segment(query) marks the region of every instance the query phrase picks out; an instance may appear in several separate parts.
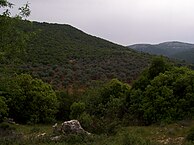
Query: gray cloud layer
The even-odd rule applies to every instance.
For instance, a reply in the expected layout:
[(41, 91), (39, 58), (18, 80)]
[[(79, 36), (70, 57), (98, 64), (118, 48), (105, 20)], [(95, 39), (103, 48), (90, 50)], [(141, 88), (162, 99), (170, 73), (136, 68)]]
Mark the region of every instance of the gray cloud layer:
[[(176, 40), (190, 42), (194, 42), (194, 1), (192, 0), (28, 0), (32, 11), (30, 18), (31, 20), (51, 22), (62, 23), (66, 23), (74, 26), (90, 34), (98, 36), (120, 44), (126, 45), (136, 43), (156, 43), (166, 41)], [(26, 3), (26, 0), (9, 0), (17, 5), (22, 5), (20, 4)]]

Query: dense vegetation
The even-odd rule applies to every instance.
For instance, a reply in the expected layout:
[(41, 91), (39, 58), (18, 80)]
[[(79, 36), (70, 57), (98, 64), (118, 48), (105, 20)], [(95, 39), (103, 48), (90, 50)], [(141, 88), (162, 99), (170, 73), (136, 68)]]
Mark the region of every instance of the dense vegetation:
[(104, 85), (98, 89), (94, 89), (85, 94), (82, 99), (78, 103), (74, 103), (71, 107), (71, 112), (74, 119), (80, 120), (85, 127), (94, 131), (101, 128), (101, 131), (109, 132), (113, 133), (114, 127), (119, 124), (138, 125), (149, 125), (155, 123), (168, 123), (179, 120), (186, 119), (192, 119), (194, 109), (192, 105), (194, 102), (194, 85), (194, 72), (188, 68), (182, 67), (176, 67), (166, 62), (161, 58), (155, 58), (149, 68), (146, 69), (139, 78), (133, 83), (131, 87), (127, 84), (125, 84), (115, 79)]
[[(44, 84), (41, 80), (33, 79), (28, 75), (19, 75), (7, 82), (7, 92), (4, 91), (1, 102), (2, 106), (1, 108), (3, 117), (11, 117), (18, 122), (23, 118), (24, 123), (36, 123), (40, 122), (44, 123), (48, 121), (42, 120), (43, 115), (45, 120), (47, 118), (52, 121), (61, 115), (63, 120), (75, 119), (79, 120), (84, 128), (88, 131), (94, 134), (107, 134), (107, 137), (110, 138), (109, 143), (117, 143), (122, 144), (126, 143), (135, 144), (158, 144), (150, 141), (150, 139), (144, 139), (137, 135), (133, 135), (126, 130), (123, 132), (121, 128), (123, 126), (144, 125), (159, 124), (163, 124), (192, 119), (194, 112), (193, 104), (194, 102), (194, 71), (184, 67), (177, 67), (167, 62), (162, 58), (155, 58), (152, 62), (149, 68), (145, 69), (144, 71), (134, 83), (130, 86), (115, 79), (102, 85), (92, 87), (86, 91), (83, 95), (76, 98), (73, 98), (63, 92), (58, 92), (55, 94), (48, 84)], [(99, 142), (105, 139), (103, 135), (100, 141), (97, 135), (88, 137), (71, 135), (69, 136), (64, 136), (59, 143), (75, 144), (79, 142), (86, 143)], [(14, 105), (16, 111), (19, 109), (17, 114), (12, 114), (10, 103), (16, 102)], [(192, 142), (192, 129), (186, 137), (186, 139)], [(53, 141), (49, 141), (49, 138), (44, 138), (38, 142), (48, 143)], [(113, 141), (109, 135), (118, 136)], [(66, 117), (62, 116), (65, 111)], [(170, 132), (174, 133), (177, 131), (172, 131)], [(34, 142), (39, 140), (34, 139)], [(49, 105), (46, 107), (43, 105)]]
[[(47, 84), (42, 82), (42, 80), (37, 79), (33, 79), (30, 75), (21, 74), (23, 75), (18, 75), (12, 78), (11, 79), (10, 81), (6, 80), (6, 84), (2, 79), (1, 82), (5, 89), (1, 90), (5, 93), (1, 94), (6, 98), (6, 102), (8, 109), (8, 113), (11, 118), (14, 118), (15, 121), (19, 123), (41, 123), (50, 122), (54, 119), (54, 115), (57, 111), (58, 104), (56, 95), (54, 91), (52, 90), (51, 86)], [(1, 89), (3, 88), (2, 86)]]
[(91, 82), (100, 81), (105, 81), (110, 80), (114, 78), (118, 78), (118, 79), (128, 83), (135, 79), (143, 69), (147, 66), (152, 56), (145, 54), (141, 54), (134, 51), (93, 36), (91, 36), (71, 26), (67, 25), (53, 24), (33, 22), (22, 21), (18, 27), (25, 32), (33, 32), (34, 37), (32, 37), (28, 43), (26, 50), (26, 55), (22, 59), (23, 63), (20, 67), (20, 72), (30, 73), (34, 77), (39, 78), (55, 87), (55, 89), (64, 89), (68, 88), (71, 89), (77, 87), (82, 88), (91, 84)]
[(170, 122), (187, 118), (192, 118), (193, 112), (193, 107), (192, 105), (194, 96), (193, 95), (194, 72), (188, 68), (182, 67), (179, 68), (166, 65), (158, 60), (157, 60), (155, 65), (151, 65), (151, 67), (144, 72), (142, 76), (133, 84), (131, 91), (131, 97), (127, 100), (130, 100), (130, 104), (129, 108), (131, 108), (132, 112), (141, 120), (147, 124), (159, 122)]

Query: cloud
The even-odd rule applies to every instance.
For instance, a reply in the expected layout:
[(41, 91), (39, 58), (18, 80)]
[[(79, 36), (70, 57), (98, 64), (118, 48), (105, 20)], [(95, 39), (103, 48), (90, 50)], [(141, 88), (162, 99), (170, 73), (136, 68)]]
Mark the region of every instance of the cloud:
[[(67, 23), (76, 27), (88, 33), (125, 45), (133, 43), (144, 42), (148, 42), (155, 43), (168, 40), (178, 40), (190, 42), (193, 41), (194, 35), (194, 31), (192, 28), (194, 25), (194, 0), (56, 0), (58, 1), (50, 0), (28, 0), (31, 4), (32, 13), (30, 17), (31, 20), (62, 23)], [(19, 0), (11, 0), (16, 4), (20, 5), (27, 2), (25, 0), (17, 1)]]

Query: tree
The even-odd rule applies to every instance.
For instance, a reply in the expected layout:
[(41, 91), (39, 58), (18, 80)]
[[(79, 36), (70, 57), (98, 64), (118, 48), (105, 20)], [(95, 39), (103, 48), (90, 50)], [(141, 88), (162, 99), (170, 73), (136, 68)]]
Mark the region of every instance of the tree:
[(12, 8), (13, 4), (9, 2), (6, 0), (0, 0), (0, 8), (7, 8), (6, 10), (4, 12), (3, 10), (3, 15), (10, 15), (9, 9), (8, 8), (11, 8)]
[[(6, 8), (2, 13), (1, 15), (6, 16), (11, 16), (11, 14), (10, 9), (13, 8), (14, 4), (6, 0), (0, 0), (0, 8)], [(29, 8), (29, 3), (26, 4), (18, 9), (19, 10), (19, 14), (18, 14), (15, 16), (19, 18), (28, 17), (29, 16), (31, 12)]]
[(6, 10), (1, 13), (3, 14), (0, 14), (0, 32), (1, 30), (0, 37), (0, 58), (1, 62), (6, 62), (9, 60), (8, 64), (14, 61), (18, 61), (19, 56), (22, 56), (24, 53), (25, 48), (27, 40), (29, 39), (29, 34), (17, 28), (17, 24), (19, 23), (22, 18), (25, 18), (29, 16), (31, 11), (30, 11), (28, 3), (23, 6), (19, 8), (19, 13), (15, 16), (14, 17), (12, 16), (11, 15), (10, 9), (13, 8), (14, 5), (6, 0), (1, 0), (0, 3), (0, 8), (5, 8)]
[(72, 119), (78, 119), (85, 110), (85, 103), (81, 102), (76, 103), (75, 101), (71, 106), (70, 108), (71, 112), (70, 117)]
[(58, 103), (57, 98), (55, 93), (52, 89), (51, 86), (38, 79), (33, 79), (30, 75), (24, 74), (20, 74), (22, 75), (18, 75), (10, 81), (8, 88), (6, 91), (10, 94), (9, 95), (6, 99), (8, 100), (7, 103), (9, 110), (9, 116), (13, 118), (18, 122), (25, 123), (29, 122), (34, 123), (43, 123), (52, 121), (55, 119), (55, 115), (57, 111)]
[(125, 104), (126, 98), (130, 91), (130, 86), (127, 84), (121, 82), (117, 79), (112, 79), (112, 80), (102, 86), (96, 87), (98, 88), (93, 88), (84, 94), (83, 99), (78, 103), (74, 103), (71, 107), (72, 112), (72, 116), (76, 116), (74, 118), (78, 117), (83, 124), (83, 126), (87, 127), (87, 129), (93, 132), (99, 133), (100, 132), (113, 133), (115, 128), (122, 120), (126, 112)]
[[(174, 67), (169, 70), (159, 74), (153, 78), (147, 86), (142, 90), (136, 88), (132, 88), (130, 95), (128, 99), (129, 101), (128, 106), (132, 116), (138, 120), (143, 122), (145, 124), (150, 124), (158, 122), (164, 122), (168, 123), (177, 120), (192, 118), (194, 114), (194, 108), (192, 104), (194, 103), (194, 84), (193, 86), (194, 80), (194, 71), (188, 69), (183, 67), (178, 68)], [(141, 85), (141, 81), (139, 84)]]
[(152, 61), (151, 65), (148, 70), (148, 76), (151, 80), (152, 79), (155, 77), (159, 75), (159, 73), (163, 73), (167, 70), (169, 69), (169, 64), (165, 62), (167, 61), (163, 60), (165, 59), (161, 57), (155, 57)]
[(146, 87), (150, 84), (150, 81), (154, 79), (154, 77), (158, 76), (160, 73), (164, 73), (166, 71), (171, 69), (172, 68), (171, 64), (166, 61), (163, 57), (154, 57), (149, 67), (144, 70), (140, 75), (138, 79), (133, 82), (132, 89), (141, 89), (139, 90), (144, 91)]
[(69, 120), (70, 118), (70, 112), (71, 112), (70, 108), (72, 104), (75, 100), (75, 97), (71, 95), (66, 92), (62, 91), (57, 91), (56, 93), (59, 104), (58, 110), (56, 116), (58, 121), (59, 120)]

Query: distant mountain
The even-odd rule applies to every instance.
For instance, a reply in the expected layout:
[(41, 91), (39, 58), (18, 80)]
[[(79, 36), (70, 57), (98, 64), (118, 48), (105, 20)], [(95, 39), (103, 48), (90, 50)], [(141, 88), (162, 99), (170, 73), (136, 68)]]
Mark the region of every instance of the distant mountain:
[(20, 72), (29, 73), (33, 76), (51, 84), (57, 89), (73, 88), (83, 86), (81, 87), (90, 86), (93, 82), (106, 81), (115, 78), (128, 83), (135, 79), (144, 68), (147, 67), (152, 57), (151, 55), (139, 53), (133, 50), (120, 45), (115, 44), (97, 37), (89, 35), (80, 30), (69, 25), (61, 24), (54, 24), (34, 22), (22, 21), (19, 27), (19, 29), (26, 31), (34, 32), (35, 34), (30, 41), (26, 49), (26, 54), (23, 58), (23, 63), (20, 67)]
[(171, 41), (173, 42), (166, 42), (154, 45), (150, 44), (137, 44), (128, 46), (129, 48), (142, 52), (148, 53), (150, 54), (163, 55), (171, 58), (175, 58), (187, 61), (187, 62), (194, 63), (194, 44), (180, 42), (176, 41)]

